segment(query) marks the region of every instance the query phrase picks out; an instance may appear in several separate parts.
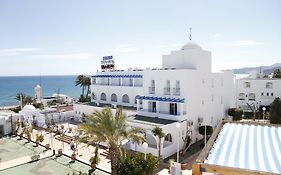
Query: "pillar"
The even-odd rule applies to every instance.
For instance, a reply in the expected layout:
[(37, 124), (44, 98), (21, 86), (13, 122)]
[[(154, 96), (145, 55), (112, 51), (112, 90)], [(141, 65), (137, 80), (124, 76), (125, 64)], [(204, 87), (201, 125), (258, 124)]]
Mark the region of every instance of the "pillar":
[(137, 111), (141, 110), (140, 109), (140, 99), (137, 99)]

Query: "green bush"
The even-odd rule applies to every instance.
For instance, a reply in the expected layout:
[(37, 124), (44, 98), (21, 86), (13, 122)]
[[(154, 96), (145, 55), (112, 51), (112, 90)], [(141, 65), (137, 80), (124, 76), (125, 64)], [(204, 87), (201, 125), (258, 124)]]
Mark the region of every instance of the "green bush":
[(269, 113), (269, 117), (270, 123), (275, 124), (281, 124), (281, 103), (280, 98), (275, 98), (275, 99), (271, 105), (271, 107)]
[(131, 175), (129, 174), (138, 175), (153, 175), (160, 161), (160, 159), (155, 157), (151, 154), (150, 153), (146, 155), (146, 161), (144, 158), (144, 154), (142, 153), (137, 153), (136, 155), (130, 156), (128, 155), (118, 163), (118, 174), (123, 175)]
[(241, 108), (230, 108), (228, 111), (228, 115), (233, 117), (233, 121), (237, 121), (242, 119), (243, 111)]

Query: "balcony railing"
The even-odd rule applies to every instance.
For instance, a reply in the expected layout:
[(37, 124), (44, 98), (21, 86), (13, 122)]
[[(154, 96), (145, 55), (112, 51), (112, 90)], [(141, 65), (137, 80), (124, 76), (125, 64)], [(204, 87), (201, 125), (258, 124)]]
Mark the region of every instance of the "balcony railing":
[(164, 95), (170, 95), (171, 94), (170, 89), (171, 88), (167, 87), (165, 88), (164, 89)]
[(180, 88), (173, 88), (173, 95), (178, 96), (180, 96)]
[(155, 94), (155, 87), (149, 87), (149, 94)]

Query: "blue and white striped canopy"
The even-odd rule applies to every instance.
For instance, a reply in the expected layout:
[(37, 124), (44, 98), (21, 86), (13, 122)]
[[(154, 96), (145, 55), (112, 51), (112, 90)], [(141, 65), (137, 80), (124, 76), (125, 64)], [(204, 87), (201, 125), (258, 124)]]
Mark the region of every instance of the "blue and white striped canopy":
[(137, 99), (146, 100), (156, 101), (171, 102), (180, 103), (184, 103), (184, 99), (176, 98), (159, 97), (148, 96), (141, 96)]
[(266, 126), (256, 125), (242, 124), (226, 123), (223, 127), (218, 136), (205, 162), (204, 163), (224, 166), (251, 170), (265, 172), (281, 174), (281, 127)]
[(126, 74), (122, 75), (122, 74), (117, 75), (111, 74), (113, 75), (95, 75), (91, 77), (96, 78), (141, 78), (144, 76), (142, 75), (136, 74), (130, 75)]

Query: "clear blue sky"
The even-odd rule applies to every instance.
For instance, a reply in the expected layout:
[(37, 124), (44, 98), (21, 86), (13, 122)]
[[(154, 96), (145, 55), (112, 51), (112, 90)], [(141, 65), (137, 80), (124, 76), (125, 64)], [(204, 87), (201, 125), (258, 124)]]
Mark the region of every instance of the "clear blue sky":
[(206, 1), (200, 0), (189, 1), (185, 0), (98, 0), (50, 0), (46, 1), (30, 0), (1, 0), (0, 8), (0, 76), (11, 75), (34, 75), (93, 74), (99, 67), (102, 56), (111, 55), (115, 57), (117, 68), (124, 69), (130, 67), (160, 67), (162, 55), (178, 49), (188, 41), (188, 28), (193, 27), (193, 40), (207, 50), (212, 51), (213, 63), (213, 70), (217, 70), (248, 66), (269, 65), (281, 61), (281, 0), (219, 0)]

